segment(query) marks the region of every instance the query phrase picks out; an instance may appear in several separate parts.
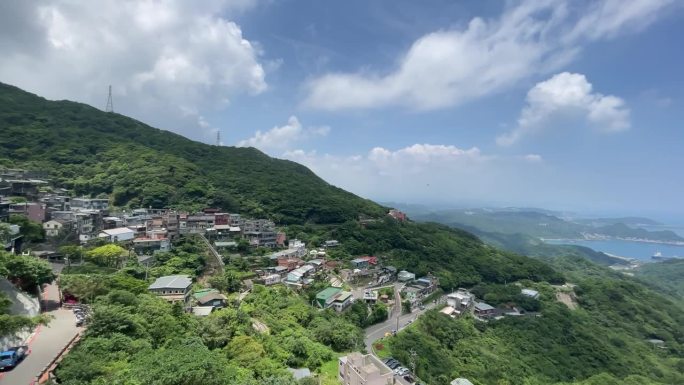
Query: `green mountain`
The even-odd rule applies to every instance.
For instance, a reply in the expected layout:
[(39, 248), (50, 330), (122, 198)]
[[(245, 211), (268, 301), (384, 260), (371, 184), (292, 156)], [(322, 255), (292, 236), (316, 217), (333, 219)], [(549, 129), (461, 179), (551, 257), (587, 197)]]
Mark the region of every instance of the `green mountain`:
[(305, 167), (291, 161), (274, 159), (253, 148), (220, 147), (195, 142), (176, 134), (154, 128), (133, 119), (114, 113), (106, 113), (88, 105), (67, 101), (50, 101), (8, 85), (0, 85), (0, 165), (46, 170), (54, 181), (80, 195), (112, 194), (114, 205), (134, 207), (175, 207), (193, 209), (212, 206), (256, 216), (269, 216), (280, 223), (337, 223), (356, 218), (360, 215), (375, 217), (383, 215), (386, 210), (381, 206), (326, 183)]
[(650, 285), (673, 296), (684, 297), (684, 259), (672, 259), (661, 262), (644, 264), (635, 271), (635, 276)]

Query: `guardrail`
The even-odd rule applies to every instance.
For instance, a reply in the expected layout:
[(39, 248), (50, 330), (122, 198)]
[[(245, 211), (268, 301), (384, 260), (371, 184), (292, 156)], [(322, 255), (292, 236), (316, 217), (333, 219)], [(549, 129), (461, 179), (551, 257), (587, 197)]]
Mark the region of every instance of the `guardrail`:
[(202, 233), (198, 234), (203, 240), (209, 249), (211, 253), (215, 258), (217, 260), (218, 264), (221, 268), (222, 270), (225, 265), (223, 261), (222, 257), (217, 251), (211, 244), (211, 243)]
[(50, 380), (54, 379), (54, 374), (53, 372), (57, 365), (63, 358), (66, 353), (71, 350), (76, 343), (80, 340), (82, 333), (79, 332), (67, 343), (65, 347), (60, 350), (57, 354), (41, 371), (30, 385), (39, 385), (48, 384)]

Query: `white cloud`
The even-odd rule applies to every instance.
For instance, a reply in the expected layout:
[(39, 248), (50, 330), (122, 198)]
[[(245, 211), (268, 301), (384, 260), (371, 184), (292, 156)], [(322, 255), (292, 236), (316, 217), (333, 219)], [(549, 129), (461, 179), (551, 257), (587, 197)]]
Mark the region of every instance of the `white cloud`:
[(528, 154), (523, 156), (523, 159), (529, 162), (541, 162), (543, 161), (543, 157), (541, 155), (535, 154)]
[[(103, 107), (106, 100), (106, 89), (110, 83), (113, 88), (115, 110), (202, 140), (213, 131), (201, 125), (200, 115), (226, 106), (235, 95), (262, 93), (267, 87), (264, 68), (259, 60), (259, 48), (243, 37), (241, 28), (228, 18), (254, 5), (255, 0), (225, 0), (190, 2), (170, 0), (160, 1), (125, 1), (112, 0), (76, 3), (65, 0), (51, 0), (40, 2), (10, 2), (0, 14), (0, 25), (11, 23), (8, 28), (0, 27), (0, 47), (3, 51), (3, 59), (0, 63), (0, 79), (52, 99), (72, 99)], [(15, 24), (23, 28), (9, 28)]]
[(618, 132), (630, 127), (630, 111), (626, 108), (623, 100), (617, 97), (593, 92), (592, 86), (582, 74), (563, 72), (535, 85), (527, 94), (527, 105), (523, 110), (516, 126), (513, 130), (497, 138), (497, 144), (502, 145), (511, 145), (515, 143), (527, 134), (544, 129), (553, 117), (565, 115), (576, 115), (584, 117), (593, 125), (605, 132)]
[(448, 107), (503, 90), (528, 77), (556, 70), (574, 59), (583, 45), (592, 40), (605, 39), (648, 26), (673, 0), (604, 0), (590, 3), (565, 0), (528, 0), (507, 9), (498, 19), (486, 20), (479, 18), (472, 19), (465, 28), (436, 31), (419, 38), (398, 61), (397, 68), (386, 72), (332, 73), (311, 80), (306, 86), (308, 94), (303, 104), (315, 108), (333, 110), (356, 108), (375, 108), (396, 105), (425, 110)]
[(363, 196), (381, 200), (435, 202), (502, 202), (531, 202), (530, 188), (541, 194), (549, 189), (545, 177), (549, 171), (539, 155), (515, 156), (502, 156), (484, 153), (476, 147), (464, 149), (451, 145), (416, 144), (399, 149), (390, 149), (383, 147), (376, 147), (361, 155), (339, 156), (296, 150), (286, 152), (283, 157), (304, 164), (328, 182)]
[(327, 136), (330, 131), (330, 127), (326, 126), (304, 128), (295, 115), (291, 116), (286, 124), (282, 126), (277, 126), (267, 131), (263, 132), (260, 130), (256, 131), (253, 137), (238, 142), (236, 146), (243, 147), (255, 147), (264, 151), (269, 152), (273, 150), (288, 150), (294, 144), (313, 137)]

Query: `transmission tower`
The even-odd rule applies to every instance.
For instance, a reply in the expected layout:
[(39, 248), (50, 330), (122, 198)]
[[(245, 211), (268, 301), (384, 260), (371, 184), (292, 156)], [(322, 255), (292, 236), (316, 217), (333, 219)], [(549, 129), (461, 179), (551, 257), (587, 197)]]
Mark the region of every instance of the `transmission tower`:
[(220, 146), (221, 144), (220, 131), (221, 130), (217, 129), (216, 138), (216, 146)]
[(112, 89), (111, 85), (109, 85), (108, 92), (108, 97), (106, 106), (105, 111), (108, 112), (113, 112), (113, 106), (112, 93)]

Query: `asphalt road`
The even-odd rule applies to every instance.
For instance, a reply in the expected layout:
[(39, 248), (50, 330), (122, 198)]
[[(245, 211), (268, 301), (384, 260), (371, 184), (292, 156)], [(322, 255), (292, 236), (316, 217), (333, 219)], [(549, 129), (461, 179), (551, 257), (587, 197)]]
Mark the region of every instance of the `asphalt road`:
[(30, 354), (16, 367), (11, 370), (0, 373), (0, 385), (31, 385), (35, 378), (69, 342), (81, 329), (75, 326), (76, 318), (70, 310), (58, 308), (59, 301), (57, 285), (48, 285), (45, 290), (44, 300), (51, 311), (46, 312), (54, 317), (47, 326), (38, 327), (35, 333), (29, 340), (29, 348)]
[[(385, 322), (371, 326), (365, 329), (365, 343), (366, 349), (369, 353), (373, 353), (372, 346), (374, 342), (395, 330), (400, 331), (428, 310), (433, 308), (443, 301), (444, 297), (425, 305), (425, 309), (416, 308), (410, 314), (401, 314), (401, 299), (399, 295), (400, 285), (395, 285), (395, 298), (399, 299), (390, 313), (390, 318)], [(409, 383), (399, 376), (394, 377), (401, 385), (409, 385)]]

